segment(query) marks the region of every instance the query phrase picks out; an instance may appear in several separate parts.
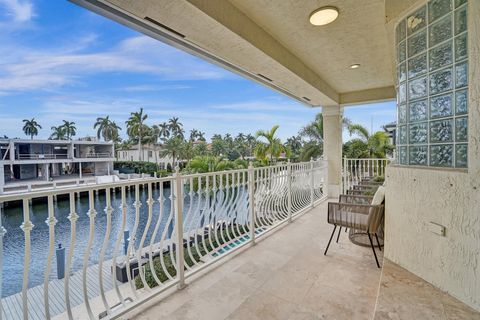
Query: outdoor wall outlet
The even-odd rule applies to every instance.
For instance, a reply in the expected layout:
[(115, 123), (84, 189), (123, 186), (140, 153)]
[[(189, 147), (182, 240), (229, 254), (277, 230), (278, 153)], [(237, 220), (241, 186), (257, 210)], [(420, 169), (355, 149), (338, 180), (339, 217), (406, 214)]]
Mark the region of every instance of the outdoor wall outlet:
[(428, 227), (429, 231), (435, 234), (437, 234), (441, 236), (445, 236), (445, 230), (446, 230), (445, 226), (443, 226), (434, 222), (429, 222)]

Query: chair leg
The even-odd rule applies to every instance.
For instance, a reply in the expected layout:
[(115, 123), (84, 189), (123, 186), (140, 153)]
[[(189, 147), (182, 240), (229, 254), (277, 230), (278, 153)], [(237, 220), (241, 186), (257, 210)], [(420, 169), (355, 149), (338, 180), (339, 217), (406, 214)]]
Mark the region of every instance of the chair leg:
[(375, 236), (379, 250), (382, 251), (378, 236), (375, 232)]
[(337, 237), (336, 243), (338, 243), (341, 231), (342, 227), (339, 227), (339, 229)]
[(345, 227), (345, 232), (347, 232), (348, 228)]
[(324, 255), (326, 255), (328, 250), (333, 237), (337, 226), (335, 225), (334, 224), (334, 228), (330, 238), (328, 244), (324, 253)]
[(373, 252), (376, 262), (378, 268), (380, 268), (380, 267), (377, 256), (375, 251), (375, 247), (374, 247), (372, 239), (369, 233), (367, 233)]

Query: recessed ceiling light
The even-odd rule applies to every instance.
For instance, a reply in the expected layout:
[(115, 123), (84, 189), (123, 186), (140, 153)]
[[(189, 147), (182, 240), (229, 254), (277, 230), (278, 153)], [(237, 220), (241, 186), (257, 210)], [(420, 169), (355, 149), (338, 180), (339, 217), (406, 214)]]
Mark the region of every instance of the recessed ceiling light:
[(352, 64), (350, 67), (350, 69), (356, 69), (360, 67), (360, 64)]
[(339, 14), (338, 9), (335, 7), (331, 6), (327, 6), (318, 9), (312, 12), (309, 18), (310, 23), (313, 25), (317, 26), (326, 25), (336, 20)]

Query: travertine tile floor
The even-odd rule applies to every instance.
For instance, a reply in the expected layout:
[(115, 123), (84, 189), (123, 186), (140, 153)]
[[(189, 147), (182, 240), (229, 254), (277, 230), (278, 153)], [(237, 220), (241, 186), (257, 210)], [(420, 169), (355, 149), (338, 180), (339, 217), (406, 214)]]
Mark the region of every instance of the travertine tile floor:
[[(191, 283), (183, 290), (175, 293), (161, 301), (152, 301), (123, 318), (128, 319), (210, 319), (263, 319), (371, 319), (374, 309), (381, 271), (377, 268), (370, 248), (359, 247), (350, 242), (346, 233), (342, 232), (339, 243), (332, 243), (327, 256), (322, 255), (333, 227), (327, 224), (326, 219), (327, 204), (323, 203), (265, 239), (255, 246), (244, 251), (230, 260)], [(380, 252), (379, 259), (383, 259)]]
[(453, 320), (480, 320), (480, 312), (477, 312), (444, 292), (442, 292), (420, 278), (386, 259), (384, 262), (378, 299), (374, 320), (418, 319)]
[[(375, 309), (381, 276), (381, 270), (377, 268), (370, 248), (354, 245), (348, 239), (347, 234), (342, 232), (339, 243), (332, 243), (327, 256), (322, 255), (333, 227), (326, 222), (327, 204), (323, 203), (274, 234), (230, 259), (216, 268), (188, 284), (186, 288), (165, 298), (156, 298), (123, 317), (125, 319), (158, 320), (193, 319), (198, 320), (233, 319), (252, 320), (285, 319), (312, 320), (319, 319), (352, 320), (373, 319), (377, 320), (392, 319), (480, 319), (477, 313), (449, 296), (442, 293), (419, 278), (390, 262), (386, 261), (377, 309)], [(377, 251), (382, 264), (383, 254)]]

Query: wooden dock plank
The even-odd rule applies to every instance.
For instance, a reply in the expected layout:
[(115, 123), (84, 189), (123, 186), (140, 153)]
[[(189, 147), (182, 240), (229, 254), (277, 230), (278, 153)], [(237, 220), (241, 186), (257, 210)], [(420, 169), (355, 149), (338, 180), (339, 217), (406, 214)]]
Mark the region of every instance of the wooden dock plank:
[[(99, 272), (103, 273), (103, 281), (104, 291), (107, 292), (114, 289), (113, 276), (111, 270), (112, 260), (104, 262), (102, 270), (96, 265), (89, 266), (87, 270), (87, 281), (88, 295), (90, 299), (100, 296), (100, 291)], [(65, 279), (52, 279), (49, 283), (49, 304), (51, 317), (66, 312), (65, 291)], [(29, 319), (36, 320), (45, 320), (44, 295), (43, 284), (35, 287), (29, 288), (28, 293), (28, 303)], [(22, 293), (20, 292), (2, 299), (2, 311), (5, 319), (19, 319), (23, 318), (22, 305)], [(83, 294), (83, 282), (82, 269), (70, 275), (70, 300), (72, 308), (84, 303)]]
[(81, 288), (82, 283), (79, 277), (75, 277), (71, 276), (70, 279), (69, 289), (70, 293), (70, 298), (72, 307), (80, 304), (83, 303), (83, 296), (79, 288)]
[(29, 289), (28, 294), (29, 309), (33, 314), (34, 312), (37, 317), (42, 317), (42, 315), (45, 319), (45, 314), (43, 300), (43, 285), (41, 286), (34, 287)]
[(5, 313), (5, 318), (3, 319), (16, 319), (17, 317), (21, 317), (21, 314), (18, 313), (16, 309), (12, 304), (13, 303), (2, 303)]
[(56, 314), (62, 313), (66, 308), (64, 301), (64, 295), (62, 294), (63, 290), (64, 281), (60, 281), (56, 280), (55, 281), (51, 281), (49, 285), (49, 296), (50, 312)]

